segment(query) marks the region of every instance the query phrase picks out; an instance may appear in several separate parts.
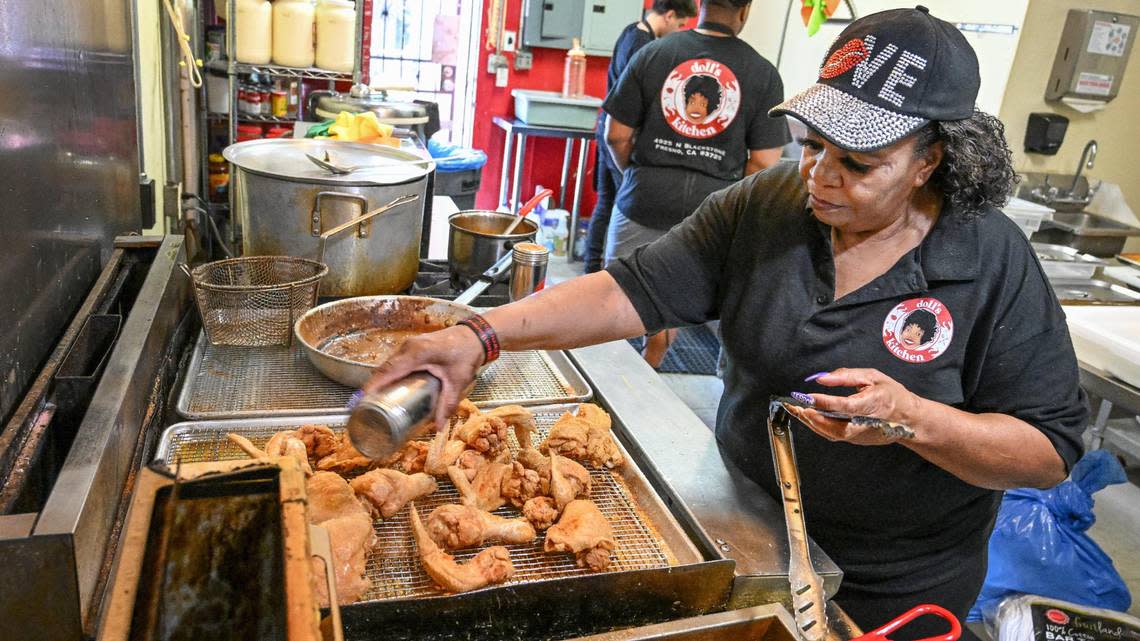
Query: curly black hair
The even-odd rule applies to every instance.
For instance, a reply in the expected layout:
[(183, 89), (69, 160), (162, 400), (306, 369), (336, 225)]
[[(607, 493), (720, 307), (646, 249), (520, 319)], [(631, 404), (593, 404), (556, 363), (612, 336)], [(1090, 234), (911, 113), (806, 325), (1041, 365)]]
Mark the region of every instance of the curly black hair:
[(927, 310), (921, 309), (913, 312), (907, 316), (902, 326), (905, 327), (912, 324), (917, 326), (923, 333), (922, 339), (919, 344), (925, 344), (933, 340), (937, 326), (937, 319), (933, 313)]
[(685, 83), (684, 90), (684, 95), (687, 102), (692, 95), (696, 93), (700, 93), (706, 98), (708, 106), (708, 113), (711, 114), (719, 107), (721, 99), (721, 87), (716, 78), (706, 75), (694, 75)]
[(976, 109), (968, 119), (949, 121), (933, 121), (918, 131), (915, 146), (916, 156), (923, 157), (934, 143), (942, 142), (943, 159), (930, 178), (930, 184), (939, 189), (948, 203), (957, 211), (966, 216), (978, 215), (988, 207), (1002, 207), (1019, 179), (1013, 168), (1012, 155), (1004, 134), (1004, 126), (998, 118)]

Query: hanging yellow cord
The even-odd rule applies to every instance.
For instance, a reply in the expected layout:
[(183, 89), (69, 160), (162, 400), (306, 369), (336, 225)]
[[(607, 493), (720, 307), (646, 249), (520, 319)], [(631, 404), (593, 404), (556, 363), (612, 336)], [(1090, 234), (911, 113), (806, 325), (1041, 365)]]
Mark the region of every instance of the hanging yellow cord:
[(189, 81), (192, 87), (200, 88), (203, 83), (200, 71), (202, 60), (196, 59), (190, 44), (190, 38), (183, 29), (177, 14), (170, 0), (163, 0), (164, 7), (176, 35), (182, 58), (178, 65), (188, 69)]

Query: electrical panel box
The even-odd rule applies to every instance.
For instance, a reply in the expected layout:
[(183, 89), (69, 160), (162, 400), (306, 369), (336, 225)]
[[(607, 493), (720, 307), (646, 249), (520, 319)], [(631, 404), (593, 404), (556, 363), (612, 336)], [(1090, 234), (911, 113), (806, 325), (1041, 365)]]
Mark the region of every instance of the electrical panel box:
[(523, 44), (528, 47), (541, 47), (570, 50), (574, 38), (580, 38), (582, 47), (588, 55), (610, 56), (619, 35), (626, 26), (641, 19), (644, 3), (640, 0), (524, 0)]
[(1132, 15), (1092, 10), (1069, 10), (1044, 97), (1048, 100), (1077, 99), (1107, 103), (1118, 95), (1127, 64), (1140, 27), (1140, 18)]

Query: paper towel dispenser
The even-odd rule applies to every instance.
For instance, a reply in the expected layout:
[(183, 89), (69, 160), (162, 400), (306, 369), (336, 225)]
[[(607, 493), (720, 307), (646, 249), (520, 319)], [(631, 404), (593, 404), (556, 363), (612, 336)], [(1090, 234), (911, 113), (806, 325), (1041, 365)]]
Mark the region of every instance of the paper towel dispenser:
[(1046, 101), (1061, 100), (1075, 107), (1079, 104), (1103, 105), (1118, 95), (1133, 43), (1140, 30), (1140, 18), (1132, 15), (1102, 11), (1073, 9), (1069, 10), (1045, 93)]

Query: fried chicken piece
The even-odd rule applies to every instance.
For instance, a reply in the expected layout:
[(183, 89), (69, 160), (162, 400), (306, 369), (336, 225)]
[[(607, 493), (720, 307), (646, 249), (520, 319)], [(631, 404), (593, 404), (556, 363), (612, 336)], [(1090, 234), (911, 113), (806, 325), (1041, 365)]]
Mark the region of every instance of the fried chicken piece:
[(295, 432), (295, 436), (304, 443), (311, 461), (315, 462), (333, 453), (340, 445), (340, 440), (334, 431), (325, 425), (307, 424), (298, 428)]
[[(307, 480), (306, 487), (309, 522), (327, 528), (330, 540), (339, 603), (350, 603), (359, 599), (372, 585), (365, 575), (367, 552), (373, 547), (375, 539), (372, 527), (372, 519), (367, 508), (359, 501), (347, 482), (336, 473), (318, 471)], [(313, 559), (314, 579), (317, 585), (317, 594), (323, 606), (328, 604), (327, 590), (324, 584), (324, 570), (319, 560)]]
[(620, 465), (625, 461), (613, 438), (609, 416), (594, 404), (580, 404), (578, 414), (564, 413), (552, 427), (548, 438), (539, 447), (543, 453), (553, 452), (580, 461), (587, 462), (596, 467), (604, 466), (612, 468)]
[(284, 457), (290, 457), (295, 459), (306, 476), (311, 475), (313, 471), (309, 463), (309, 458), (304, 443), (296, 437), (294, 431), (281, 431), (276, 433), (270, 438), (265, 450), (261, 450), (245, 437), (232, 433), (227, 433), (227, 439), (234, 443), (253, 459), (273, 464), (277, 459)]
[(467, 420), (472, 416), (475, 416), (481, 414), (481, 410), (472, 402), (465, 397), (459, 404), (456, 409), (455, 415), (461, 423)]
[(537, 536), (535, 529), (525, 518), (509, 519), (465, 505), (448, 504), (438, 507), (427, 518), (427, 529), (432, 540), (442, 547), (449, 549), (460, 549), (480, 546), (487, 542), (494, 542), (508, 544), (519, 544), (531, 541)]
[(576, 499), (589, 497), (591, 486), (591, 479), (588, 471), (578, 463), (568, 458), (550, 454), (550, 495), (554, 499), (556, 507), (561, 511), (571, 502)]
[(535, 529), (541, 531), (546, 530), (552, 526), (557, 520), (559, 516), (559, 510), (555, 504), (554, 499), (548, 496), (537, 496), (526, 501), (522, 508), (523, 515), (532, 525)]
[[(367, 552), (373, 545), (374, 534), (371, 519), (365, 512), (336, 517), (318, 524), (329, 532), (332, 560), (338, 600), (341, 605), (353, 603), (362, 597), (371, 587), (371, 581), (365, 575)], [(312, 565), (317, 597), (321, 607), (327, 607), (329, 602), (323, 565), (320, 559), (312, 558)]]
[(357, 513), (369, 516), (369, 507), (359, 499), (345, 479), (336, 473), (319, 470), (307, 479), (306, 490), (310, 522), (316, 524), (341, 516)]
[(429, 443), (422, 441), (409, 441), (394, 454), (383, 461), (382, 466), (408, 474), (413, 474), (424, 471)]
[(515, 508), (521, 508), (530, 499), (544, 494), (544, 488), (549, 488), (549, 480), (544, 484), (542, 478), (538, 472), (527, 468), (517, 461), (511, 463), (510, 469), (504, 477), (501, 488), (501, 493)]
[(508, 500), (502, 496), (502, 488), (504, 479), (512, 467), (502, 463), (492, 462), (480, 469), (473, 479), (468, 480), (464, 471), (456, 466), (448, 467), (448, 476), (461, 495), (461, 502), (466, 505), (487, 511), (492, 511), (506, 504)]
[(610, 553), (616, 547), (611, 526), (594, 502), (589, 500), (574, 500), (566, 506), (559, 521), (547, 531), (544, 547), (544, 552), (570, 552), (575, 554), (579, 566), (588, 568), (593, 571), (603, 571), (610, 565)]
[[(555, 455), (553, 459), (548, 455), (544, 456), (535, 449), (520, 451), (516, 461), (526, 468), (534, 471), (539, 475), (540, 483), (538, 494), (560, 498), (558, 505), (560, 510), (567, 503), (575, 498), (588, 498), (591, 488), (591, 478), (588, 470), (577, 462), (567, 457)], [(556, 460), (560, 483), (557, 494), (552, 486), (551, 479), (552, 460)]]
[(346, 431), (340, 436), (339, 443), (333, 452), (320, 459), (317, 463), (317, 469), (324, 471), (332, 471), (341, 474), (346, 474), (373, 467), (374, 461), (361, 453), (352, 445), (351, 440)]
[(470, 448), (494, 457), (508, 449), (507, 432), (507, 426), (503, 419), (485, 414), (480, 414), (472, 416), (454, 428), (452, 438), (464, 442)]
[(453, 466), (461, 455), (467, 448), (466, 443), (449, 438), (451, 428), (445, 428), (438, 431), (430, 444), (425, 456), (424, 471), (434, 476), (444, 476), (448, 474), (449, 468)]
[(500, 546), (496, 546), (484, 549), (466, 563), (462, 564), (456, 562), (453, 557), (442, 550), (430, 537), (422, 522), (413, 502), (410, 511), (412, 530), (425, 571), (441, 588), (453, 592), (465, 592), (505, 581), (513, 575), (514, 569), (507, 548)]
[(533, 412), (519, 405), (507, 405), (498, 407), (488, 411), (483, 415), (501, 418), (514, 432), (520, 449), (533, 448), (533, 436), (537, 430), (537, 425)]
[(353, 479), (350, 484), (353, 491), (359, 496), (367, 500), (373, 516), (378, 516), (389, 519), (397, 513), (410, 501), (435, 492), (437, 488), (436, 480), (430, 475), (423, 473), (408, 475), (393, 469), (380, 468), (369, 471)]

